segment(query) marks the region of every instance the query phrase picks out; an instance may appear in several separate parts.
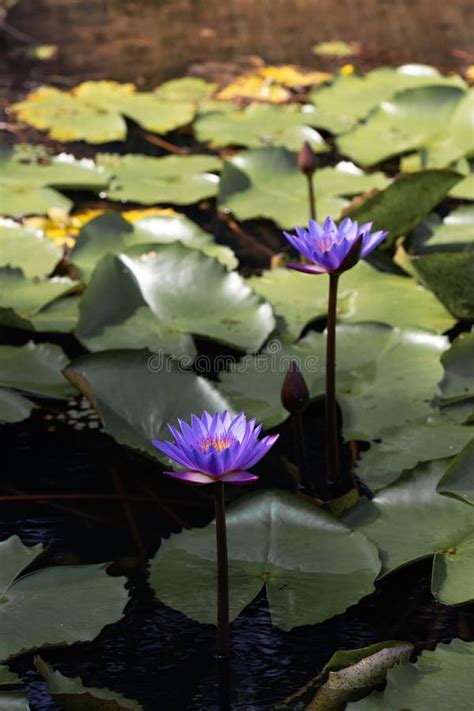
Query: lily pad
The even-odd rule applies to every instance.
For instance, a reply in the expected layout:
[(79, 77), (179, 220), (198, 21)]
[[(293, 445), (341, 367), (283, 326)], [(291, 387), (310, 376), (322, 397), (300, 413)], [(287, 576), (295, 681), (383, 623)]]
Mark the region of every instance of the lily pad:
[[(104, 257), (96, 269), (81, 303), (77, 336), (87, 345), (90, 339), (101, 335), (107, 327), (121, 324), (140, 307), (148, 306), (155, 318), (157, 331), (160, 327), (179, 334), (192, 334), (214, 339), (246, 351), (258, 350), (274, 328), (275, 322), (270, 305), (260, 300), (250, 289), (236, 272), (229, 273), (221, 264), (194, 249), (189, 249), (180, 244), (160, 245), (137, 245), (121, 255)], [(131, 332), (132, 340), (128, 347), (141, 347), (134, 340)]]
[(42, 87), (11, 107), (17, 114), (19, 119), (39, 129), (48, 131), (51, 138), (63, 142), (83, 140), (93, 144), (98, 144), (116, 140), (124, 140), (127, 132), (124, 116), (131, 119), (150, 131), (165, 133), (191, 122), (195, 111), (194, 104), (188, 101), (164, 100), (158, 95), (151, 92), (136, 92), (133, 84), (123, 84), (107, 81), (87, 81), (68, 92), (48, 87)]
[[(281, 227), (290, 229), (297, 225), (307, 224), (309, 214), (307, 181), (298, 168), (297, 154), (280, 147), (247, 150), (224, 162), (224, 167), (221, 177), (219, 199), (220, 207), (231, 211), (238, 219), (245, 220), (262, 217), (274, 220)], [(384, 188), (390, 181), (381, 173), (365, 174), (355, 166), (349, 163), (341, 163), (334, 167), (322, 168), (315, 173), (314, 182), (319, 216), (328, 216), (339, 217), (343, 208), (348, 206), (349, 202), (346, 197), (354, 196), (375, 188)]]
[[(428, 149), (449, 122), (465, 94), (463, 90), (454, 86), (425, 86), (420, 88), (408, 89), (395, 95), (392, 99), (383, 101), (366, 122), (339, 137), (337, 143), (339, 150), (356, 162), (364, 166), (371, 166), (397, 155), (421, 148)], [(463, 155), (455, 155), (450, 159), (446, 150), (447, 161), (439, 163), (441, 152), (439, 148), (436, 167), (444, 167)]]
[[(340, 613), (373, 590), (373, 581), (379, 569), (379, 560), (374, 546), (329, 513), (291, 494), (280, 491), (267, 491), (248, 496), (229, 507), (227, 517), (230, 587), (230, 616), (233, 620), (265, 586), (273, 623), (287, 631), (297, 625), (314, 624)], [(215, 526), (212, 522), (208, 527), (183, 532), (164, 541), (151, 563), (150, 583), (159, 598), (167, 605), (202, 623), (216, 624), (215, 590), (216, 578), (215, 543)], [(193, 579), (193, 594), (189, 596), (188, 583)]]
[(0, 347), (0, 420), (7, 422), (17, 422), (27, 418), (33, 406), (31, 401), (16, 391), (41, 396), (55, 398), (67, 398), (73, 390), (61, 373), (67, 363), (67, 359), (60, 347), (52, 344), (36, 344), (30, 342), (20, 347), (4, 345)]
[(44, 214), (54, 208), (68, 213), (72, 206), (72, 201), (54, 189), (100, 190), (108, 184), (111, 175), (103, 168), (97, 166), (89, 159), (77, 160), (71, 155), (64, 153), (48, 158), (40, 163), (36, 160), (23, 160), (20, 153), (4, 148), (0, 153), (0, 210), (2, 214), (17, 216), (32, 214)]
[(192, 412), (231, 410), (230, 406), (212, 383), (186, 370), (173, 360), (147, 351), (119, 350), (109, 351), (84, 356), (72, 362), (65, 372), (66, 377), (88, 398), (101, 415), (106, 431), (120, 443), (149, 454), (160, 459), (159, 451), (150, 443), (152, 439), (168, 438), (167, 424), (178, 418), (187, 419)]
[[(347, 324), (337, 327), (337, 379), (338, 401), (343, 411), (343, 429), (346, 439), (373, 440), (390, 428), (403, 426), (434, 414), (430, 403), (438, 393), (438, 384), (442, 376), (440, 357), (448, 345), (447, 339), (424, 331), (393, 329), (384, 324)], [(271, 427), (285, 420), (288, 415), (281, 404), (279, 394), (290, 360), (296, 359), (312, 396), (322, 395), (324, 391), (325, 334), (310, 333), (296, 344), (290, 345), (274, 340), (257, 356), (249, 356), (226, 372), (220, 374), (222, 392), (232, 403), (236, 410), (243, 410), (264, 422), (266, 427)]]
[(0, 666), (0, 708), (4, 711), (30, 711), (30, 707), (26, 695), (21, 691), (10, 687), (17, 687), (21, 685), (21, 680), (16, 674), (9, 671), (8, 667), (4, 666)]
[(0, 267), (19, 267), (27, 278), (44, 277), (51, 273), (63, 254), (62, 249), (44, 237), (40, 231), (21, 226), (10, 220), (0, 220)]
[(366, 696), (368, 691), (384, 683), (388, 671), (394, 666), (408, 660), (413, 651), (413, 645), (407, 642), (395, 641), (388, 641), (349, 651), (339, 651), (334, 654), (321, 673), (298, 692), (282, 703), (276, 706), (277, 711), (288, 711), (306, 709), (313, 711), (339, 711), (346, 708), (346, 702)]
[[(4, 660), (48, 645), (62, 645), (93, 639), (105, 625), (110, 624), (121, 618), (128, 595), (121, 578), (107, 576), (103, 565), (60, 566), (42, 569), (29, 573), (24, 572), (25, 566), (34, 560), (41, 551), (41, 546), (26, 548), (18, 537), (14, 536), (0, 543), (1, 574), (0, 623), (0, 659)], [(33, 618), (36, 624), (31, 624)]]
[(182, 205), (191, 204), (204, 198), (216, 196), (220, 179), (212, 171), (220, 171), (222, 161), (212, 156), (201, 155), (185, 156), (168, 156), (160, 158), (129, 154), (124, 156), (106, 153), (97, 155), (97, 163), (112, 173), (113, 177), (105, 196), (110, 200), (121, 201), (131, 201), (148, 205), (160, 203), (172, 203)]
[(466, 156), (474, 157), (474, 90), (470, 89), (459, 102), (449, 121), (427, 146), (427, 159), (428, 167), (438, 168), (446, 166)]
[(66, 277), (54, 277), (50, 279), (26, 279), (20, 269), (0, 268), (0, 325), (32, 330), (35, 317), (44, 309), (58, 298), (72, 292), (78, 283)]
[(115, 212), (104, 213), (93, 219), (82, 228), (70, 256), (71, 261), (79, 268), (82, 279), (87, 282), (100, 259), (107, 254), (117, 254), (135, 245), (144, 244), (168, 244), (180, 242), (191, 248), (197, 249), (210, 256), (214, 256), (229, 269), (235, 268), (238, 264), (235, 256), (231, 249), (215, 244), (211, 235), (183, 215), (170, 211), (170, 214), (145, 216), (131, 223)]
[(252, 147), (275, 146), (283, 146), (291, 150), (298, 151), (306, 140), (315, 152), (326, 152), (329, 148), (320, 134), (314, 129), (308, 126), (305, 115), (297, 105), (291, 105), (279, 107), (271, 104), (252, 103), (242, 111), (207, 113), (199, 118), (194, 124), (195, 133), (198, 140), (219, 147), (232, 145)]
[(321, 117), (319, 126), (337, 134), (346, 131), (355, 125), (357, 121), (364, 118), (382, 102), (387, 101), (397, 93), (405, 89), (434, 85), (436, 88), (451, 87), (465, 88), (465, 84), (459, 76), (445, 77), (432, 67), (412, 64), (399, 67), (395, 69), (384, 67), (375, 69), (363, 76), (352, 74), (348, 76), (341, 75), (329, 86), (314, 90), (309, 97), (315, 105)]
[(424, 651), (414, 664), (401, 664), (390, 670), (387, 675), (387, 686), (383, 695), (383, 702), (379, 711), (399, 711), (399, 709), (407, 709), (437, 711), (443, 711), (453, 707), (454, 700), (456, 711), (472, 711), (472, 670), (474, 662), (474, 644), (455, 639), (448, 644), (438, 644), (434, 651)]
[(474, 206), (461, 206), (452, 211), (441, 220), (436, 214), (429, 215), (414, 231), (410, 237), (408, 244), (410, 251), (417, 254), (426, 253), (445, 248), (449, 251), (458, 248), (465, 249), (469, 244), (474, 251)]
[(346, 211), (347, 215), (361, 224), (368, 222), (373, 222), (373, 230), (383, 229), (389, 231), (389, 236), (381, 245), (391, 247), (398, 236), (407, 234), (445, 197), (448, 192), (462, 177), (451, 171), (437, 171), (433, 170), (402, 176), (384, 189), (370, 196), (364, 201)]
[(443, 379), (440, 386), (443, 399), (447, 402), (457, 400), (469, 399), (474, 397), (474, 376), (472, 368), (472, 364), (474, 361), (474, 330), (469, 333), (463, 333), (458, 336), (449, 349), (442, 355), (442, 363), (445, 371)]
[(474, 428), (455, 424), (444, 418), (432, 416), (426, 420), (414, 423), (407, 427), (393, 428), (381, 433), (377, 441), (371, 442), (370, 450), (362, 452), (358, 465), (357, 474), (373, 491), (387, 486), (397, 480), (403, 472), (414, 468), (418, 463), (452, 456), (458, 453), (474, 436)]
[(168, 101), (200, 102), (211, 97), (217, 90), (218, 84), (206, 81), (198, 77), (183, 77), (176, 79), (172, 79), (162, 84), (153, 91), (160, 99)]
[[(360, 262), (356, 267), (345, 272), (339, 283), (338, 320), (345, 322), (377, 321), (394, 326), (421, 328), (441, 333), (454, 325), (454, 320), (434, 296), (411, 279), (378, 271), (365, 262)], [(285, 321), (280, 331), (288, 335), (292, 340), (296, 340), (308, 323), (327, 314), (328, 284), (325, 278), (306, 278), (294, 270), (284, 269), (276, 269), (266, 272), (260, 277), (252, 277), (248, 281), (250, 287), (271, 304), (277, 317), (281, 317)]]
[(39, 657), (35, 657), (35, 667), (46, 682), (48, 691), (64, 711), (142, 711), (143, 707), (137, 702), (107, 688), (94, 688), (84, 686), (79, 677), (71, 678), (65, 676), (58, 671), (53, 669)]
[(471, 439), (450, 465), (441, 479), (437, 489), (439, 493), (455, 497), (474, 506), (474, 428), (470, 428), (473, 435)]
[(474, 508), (452, 498), (440, 495), (436, 489), (441, 477), (448, 467), (449, 460), (437, 460), (418, 467), (387, 488), (380, 490), (372, 500), (361, 502), (345, 516), (345, 520), (354, 528), (362, 532), (379, 547), (383, 565), (383, 575), (413, 561), (433, 556), (432, 593), (444, 604), (460, 604), (474, 599)]

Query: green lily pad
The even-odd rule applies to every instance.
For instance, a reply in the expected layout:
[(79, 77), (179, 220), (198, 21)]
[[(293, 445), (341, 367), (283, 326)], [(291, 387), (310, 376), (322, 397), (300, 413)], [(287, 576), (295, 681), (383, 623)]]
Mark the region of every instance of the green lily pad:
[[(230, 616), (233, 620), (265, 586), (273, 623), (286, 630), (298, 625), (317, 623), (342, 612), (371, 591), (380, 565), (375, 547), (327, 512), (291, 494), (280, 491), (267, 491), (248, 496), (229, 507), (227, 514), (230, 589)], [(150, 567), (150, 583), (159, 598), (167, 605), (202, 623), (216, 624), (215, 587), (216, 583), (215, 524), (206, 527), (182, 532), (163, 542)], [(193, 594), (189, 596), (189, 582), (192, 578)]]
[[(392, 329), (385, 324), (347, 324), (339, 326), (337, 332), (337, 383), (338, 401), (343, 411), (343, 428), (345, 439), (361, 439), (369, 441), (378, 437), (389, 428), (400, 427), (427, 417), (434, 412), (430, 403), (438, 393), (438, 384), (442, 376), (440, 357), (448, 345), (447, 338), (423, 331)], [(241, 363), (220, 374), (221, 390), (237, 410), (244, 410), (270, 427), (282, 422), (288, 415), (280, 401), (280, 389), (291, 359), (296, 359), (312, 396), (324, 394), (324, 380), (326, 343), (324, 334), (310, 333), (296, 344), (290, 345), (272, 339), (262, 353), (254, 357), (247, 357)]]
[[(221, 177), (219, 199), (219, 208), (229, 210), (239, 219), (244, 220), (262, 217), (273, 220), (282, 227), (290, 229), (296, 225), (306, 224), (309, 216), (307, 182), (304, 175), (298, 169), (297, 154), (280, 147), (247, 150), (224, 162), (224, 167)], [(334, 167), (323, 168), (315, 172), (314, 181), (318, 214), (325, 217), (329, 215), (337, 218), (349, 203), (346, 197), (354, 196), (375, 188), (384, 188), (390, 181), (381, 173), (365, 174), (350, 163), (341, 163)]]
[(256, 148), (267, 146), (283, 146), (291, 150), (298, 151), (306, 140), (315, 152), (324, 152), (330, 149), (320, 134), (308, 125), (305, 114), (297, 105), (280, 106), (255, 102), (242, 110), (235, 110), (231, 112), (209, 112), (199, 117), (194, 124), (195, 135), (199, 141), (208, 143), (215, 147), (223, 147), (231, 145), (244, 146)]
[(368, 696), (356, 702), (351, 702), (347, 704), (345, 711), (383, 711), (383, 693), (375, 691)]
[(466, 156), (474, 157), (474, 90), (470, 89), (459, 102), (449, 121), (427, 146), (427, 159), (428, 167), (438, 168), (446, 166)]
[(239, 263), (231, 249), (215, 244), (212, 236), (186, 217), (177, 213), (168, 215), (147, 216), (136, 220), (133, 224), (121, 217), (118, 213), (110, 212), (96, 217), (85, 225), (80, 232), (70, 256), (71, 261), (79, 268), (83, 281), (89, 281), (95, 267), (102, 257), (108, 254), (117, 254), (135, 245), (144, 244), (168, 244), (180, 242), (191, 248), (197, 249), (210, 256), (214, 256), (229, 269), (235, 268)]
[[(122, 323), (136, 312), (139, 307), (148, 306), (156, 323), (157, 333), (160, 328), (179, 334), (192, 334), (214, 339), (247, 351), (257, 351), (275, 327), (275, 323), (271, 307), (254, 295), (237, 272), (228, 273), (217, 261), (177, 243), (169, 245), (140, 245), (116, 256), (106, 255), (96, 269), (80, 305), (80, 318), (77, 330), (78, 338), (87, 345), (91, 338), (101, 337), (105, 329)], [(127, 347), (141, 347), (134, 339), (131, 331), (132, 340)], [(169, 344), (163, 343), (158, 350), (162, 351)], [(173, 355), (172, 350), (164, 351)]]
[(0, 420), (7, 422), (20, 422), (29, 416), (33, 406), (31, 401), (16, 391), (41, 396), (55, 398), (67, 398), (73, 391), (70, 385), (65, 379), (61, 372), (67, 363), (67, 359), (60, 347), (52, 344), (36, 344), (30, 342), (21, 347), (11, 346), (0, 346)]
[(390, 670), (387, 675), (387, 686), (383, 695), (383, 701), (380, 711), (398, 711), (402, 709), (411, 709), (418, 711), (445, 711), (450, 708), (457, 711), (472, 711), (472, 670), (474, 662), (474, 644), (465, 642), (459, 639), (455, 639), (448, 644), (438, 644), (434, 651), (424, 651), (414, 664), (401, 664)]
[(457, 455), (444, 474), (439, 483), (438, 488), (439, 493), (458, 498), (474, 506), (474, 428), (471, 428), (472, 437), (461, 452)]
[(33, 326), (33, 320), (39, 313), (58, 298), (69, 293), (76, 287), (77, 283), (66, 277), (54, 277), (50, 279), (26, 279), (20, 269), (0, 268), (0, 325), (32, 330)]
[(51, 273), (62, 256), (62, 249), (50, 240), (46, 239), (40, 231), (21, 226), (10, 220), (0, 220), (0, 267), (19, 267), (27, 278), (44, 277)]
[(93, 639), (105, 625), (110, 624), (121, 618), (128, 595), (121, 578), (107, 576), (103, 565), (59, 566), (37, 570), (31, 573), (24, 573), (25, 566), (34, 560), (41, 551), (41, 546), (26, 548), (18, 537), (14, 536), (0, 543), (1, 576), (0, 619), (0, 659), (3, 660), (44, 646), (69, 644)]
[(443, 379), (440, 386), (442, 397), (446, 401), (469, 399), (474, 397), (474, 376), (472, 368), (472, 364), (474, 361), (474, 330), (469, 333), (463, 333), (458, 336), (449, 349), (442, 355), (442, 363), (445, 371)]
[(127, 130), (124, 115), (148, 130), (164, 133), (192, 122), (195, 110), (194, 104), (188, 101), (169, 101), (152, 92), (135, 92), (133, 85), (106, 81), (89, 81), (81, 84), (68, 93), (51, 87), (42, 87), (11, 107), (17, 114), (19, 119), (39, 129), (48, 131), (51, 138), (63, 142), (83, 140), (93, 144), (98, 144), (116, 140), (125, 140)]
[(57, 299), (49, 304), (36, 314), (31, 317), (31, 324), (34, 330), (38, 332), (47, 332), (70, 333), (76, 328), (79, 318), (79, 311), (80, 297), (75, 295)]
[(409, 246), (412, 253), (403, 256), (407, 261), (407, 268), (411, 270), (425, 286), (433, 291), (441, 302), (458, 318), (473, 319), (474, 313), (474, 207), (464, 206), (456, 209), (441, 221), (436, 215), (429, 216), (410, 237)]
[(364, 202), (349, 209), (346, 214), (361, 224), (368, 222), (373, 222), (373, 230), (383, 229), (389, 231), (389, 236), (381, 245), (391, 247), (398, 236), (408, 234), (446, 195), (451, 188), (459, 181), (461, 176), (451, 171), (429, 171), (401, 176), (386, 188), (368, 197)]
[(21, 680), (16, 674), (9, 671), (8, 667), (4, 666), (0, 666), (0, 708), (4, 711), (30, 711), (30, 707), (26, 695), (21, 691), (9, 687), (21, 686)]
[[(339, 283), (338, 298), (338, 319), (343, 322), (376, 321), (394, 326), (421, 328), (441, 333), (454, 325), (454, 320), (434, 296), (411, 279), (378, 271), (365, 262), (360, 262), (356, 267), (344, 273)], [(248, 280), (249, 287), (272, 305), (276, 316), (285, 320), (280, 330), (295, 341), (308, 323), (327, 314), (328, 282), (324, 277), (310, 278), (289, 269), (276, 269), (266, 272), (260, 277), (253, 277)]]
[(14, 150), (4, 148), (0, 153), (0, 210), (2, 214), (17, 216), (32, 214), (44, 214), (53, 208), (68, 212), (72, 206), (72, 201), (54, 189), (100, 190), (108, 184), (111, 175), (103, 168), (97, 166), (89, 159), (77, 160), (72, 156), (64, 153), (51, 157), (41, 163), (36, 160), (25, 160)]
[(397, 93), (405, 89), (434, 85), (436, 88), (453, 87), (465, 88), (465, 84), (459, 76), (445, 77), (432, 67), (421, 65), (405, 65), (395, 69), (384, 67), (375, 69), (363, 76), (354, 74), (347, 76), (341, 75), (331, 85), (316, 89), (310, 95), (310, 99), (315, 105), (321, 117), (319, 126), (337, 134), (348, 130), (354, 126), (358, 120), (365, 118), (369, 113), (383, 102), (387, 101)]
[(65, 676), (58, 671), (53, 669), (39, 657), (35, 657), (35, 668), (46, 681), (48, 691), (64, 711), (142, 711), (143, 707), (137, 702), (107, 688), (94, 688), (84, 686), (80, 677), (71, 678)]
[(95, 406), (102, 418), (106, 431), (120, 443), (149, 454), (157, 458), (162, 457), (151, 443), (152, 439), (167, 439), (168, 433), (167, 424), (179, 418), (188, 419), (191, 412), (200, 413), (204, 410), (215, 411), (231, 410), (230, 406), (212, 383), (186, 370), (173, 360), (147, 351), (119, 350), (109, 351), (79, 357), (66, 369), (65, 375)]
[(463, 200), (474, 200), (474, 172), (467, 175), (458, 183), (452, 188), (449, 194), (451, 197)]
[[(363, 166), (372, 166), (388, 158), (410, 151), (422, 148), (428, 149), (449, 122), (465, 94), (463, 90), (454, 86), (425, 86), (402, 91), (389, 100), (384, 100), (365, 122), (338, 138), (337, 144), (340, 151)], [(462, 156), (462, 153), (449, 158), (449, 150), (445, 152), (446, 162), (441, 161), (441, 146), (438, 150), (438, 158), (435, 162), (435, 167), (444, 167)]]
[(211, 97), (217, 90), (218, 84), (206, 81), (198, 77), (181, 77), (183, 78), (173, 79), (165, 82), (155, 89), (154, 93), (161, 99), (171, 101), (200, 102)]
[(148, 205), (160, 203), (172, 203), (180, 205), (193, 204), (201, 199), (216, 196), (220, 179), (211, 171), (219, 171), (222, 163), (217, 157), (204, 155), (182, 156), (168, 156), (160, 158), (129, 154), (124, 156), (103, 153), (97, 155), (97, 164), (109, 170), (114, 176), (104, 196), (111, 200), (120, 201), (131, 201)]
[(474, 508), (452, 498), (440, 495), (436, 489), (441, 477), (446, 470), (450, 460), (437, 460), (418, 467), (387, 488), (380, 490), (371, 501), (362, 501), (344, 517), (353, 528), (362, 532), (379, 547), (385, 574), (411, 562), (434, 555), (432, 577), (432, 593), (444, 604), (460, 604), (474, 599)]
[(418, 463), (452, 456), (458, 453), (474, 436), (474, 428), (455, 424), (445, 418), (431, 417), (426, 420), (414, 423), (407, 427), (393, 428), (381, 433), (378, 440), (371, 443), (370, 449), (361, 453), (357, 471), (358, 476), (374, 491), (389, 485), (398, 479), (404, 471), (413, 469)]
[[(408, 660), (413, 651), (413, 645), (407, 642), (395, 641), (388, 641), (353, 650), (336, 652), (318, 676), (284, 702), (276, 706), (276, 711), (296, 711), (304, 708), (313, 711), (338, 711), (346, 708), (346, 702), (366, 696), (368, 691), (384, 683), (388, 670), (394, 666)], [(349, 704), (347, 708), (353, 706)]]

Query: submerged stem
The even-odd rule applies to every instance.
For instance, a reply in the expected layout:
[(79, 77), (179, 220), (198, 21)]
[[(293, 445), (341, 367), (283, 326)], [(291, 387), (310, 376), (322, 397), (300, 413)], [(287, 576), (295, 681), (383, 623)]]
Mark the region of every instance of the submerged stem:
[(339, 274), (329, 274), (329, 281), (328, 315), (327, 324), (326, 372), (326, 397), (325, 401), (326, 419), (326, 474), (328, 483), (336, 483), (339, 478), (339, 461), (336, 400), (335, 375), (336, 349), (336, 323), (337, 293)]
[(225, 511), (225, 505), (224, 482), (217, 482), (215, 485), (215, 510), (216, 532), (217, 572), (218, 583), (217, 586), (217, 645), (216, 652), (218, 661), (228, 659), (230, 650), (229, 611), (228, 557), (227, 548), (227, 537)]

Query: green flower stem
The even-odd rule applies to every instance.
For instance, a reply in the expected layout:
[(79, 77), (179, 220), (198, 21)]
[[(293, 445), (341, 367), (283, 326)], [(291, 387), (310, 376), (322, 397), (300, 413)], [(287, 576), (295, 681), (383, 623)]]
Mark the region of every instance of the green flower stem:
[(215, 511), (216, 533), (217, 568), (217, 576), (218, 580), (217, 589), (217, 645), (216, 654), (218, 660), (225, 660), (229, 658), (230, 646), (229, 611), (228, 555), (227, 550), (227, 539), (225, 509), (225, 494), (223, 481), (215, 484)]
[(313, 173), (307, 173), (306, 175), (308, 186), (308, 199), (310, 219), (316, 220), (317, 211), (316, 208), (316, 199), (314, 190), (313, 177)]
[(326, 476), (328, 483), (336, 483), (339, 478), (339, 458), (338, 443), (335, 375), (336, 351), (336, 323), (337, 293), (339, 274), (329, 274), (329, 283), (328, 313), (327, 324), (326, 369), (326, 397), (325, 401), (326, 421)]
[(301, 413), (297, 413), (292, 416), (292, 420), (294, 443), (296, 454), (298, 471), (299, 475), (297, 483), (298, 489), (308, 485), (307, 476), (308, 478), (308, 467), (303, 425), (303, 418)]

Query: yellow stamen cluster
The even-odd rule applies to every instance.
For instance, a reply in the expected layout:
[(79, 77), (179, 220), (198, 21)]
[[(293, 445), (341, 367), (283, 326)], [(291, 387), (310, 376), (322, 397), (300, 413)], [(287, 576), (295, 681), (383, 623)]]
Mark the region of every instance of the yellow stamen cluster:
[(209, 436), (202, 440), (201, 439), (200, 446), (201, 450), (206, 453), (212, 448), (217, 451), (222, 451), (228, 448), (236, 442), (235, 438), (231, 435), (222, 435), (217, 437)]

